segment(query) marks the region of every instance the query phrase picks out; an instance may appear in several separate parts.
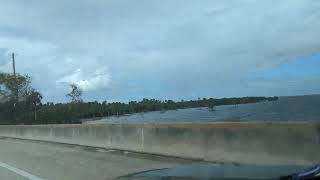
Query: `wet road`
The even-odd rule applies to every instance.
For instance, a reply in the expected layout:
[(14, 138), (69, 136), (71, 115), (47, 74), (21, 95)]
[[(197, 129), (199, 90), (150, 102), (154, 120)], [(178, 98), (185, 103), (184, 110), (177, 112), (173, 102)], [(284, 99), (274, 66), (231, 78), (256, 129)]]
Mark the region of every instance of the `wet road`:
[(71, 180), (75, 179), (80, 180), (91, 180), (112, 179), (119, 176), (125, 175), (130, 173), (153, 169), (172, 167), (179, 165), (192, 164), (192, 162), (181, 160), (141, 154), (110, 150), (69, 145), (41, 142), (0, 138), (0, 179), (21, 180), (25, 180), (29, 179), (36, 180)]

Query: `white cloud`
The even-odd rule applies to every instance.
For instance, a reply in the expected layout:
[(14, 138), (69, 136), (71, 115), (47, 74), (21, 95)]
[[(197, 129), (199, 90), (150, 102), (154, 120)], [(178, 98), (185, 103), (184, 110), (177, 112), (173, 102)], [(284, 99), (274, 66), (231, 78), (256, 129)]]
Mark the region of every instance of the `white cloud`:
[(105, 89), (109, 87), (111, 82), (111, 76), (107, 73), (105, 69), (99, 69), (94, 72), (90, 73), (84, 73), (81, 69), (77, 69), (77, 70), (70, 74), (65, 76), (57, 81), (57, 83), (62, 83), (75, 84), (79, 86), (82, 90), (87, 91), (97, 90), (101, 90)]

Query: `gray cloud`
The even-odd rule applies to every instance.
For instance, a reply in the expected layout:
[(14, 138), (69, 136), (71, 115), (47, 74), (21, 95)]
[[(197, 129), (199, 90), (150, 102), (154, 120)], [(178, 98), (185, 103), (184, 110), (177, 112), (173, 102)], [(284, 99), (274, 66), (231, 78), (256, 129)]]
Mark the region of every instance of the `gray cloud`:
[[(0, 71), (10, 71), (10, 64), (5, 55), (12, 51), (18, 52), (17, 71), (32, 75), (35, 86), (43, 92), (46, 101), (65, 101), (64, 95), (68, 89), (67, 83), (77, 83), (87, 90), (84, 94), (88, 100), (125, 100), (147, 97), (184, 99), (208, 96), (218, 97), (222, 96), (286, 94), (293, 93), (281, 82), (266, 80), (253, 80), (247, 77), (256, 72), (266, 71), (294, 59), (320, 52), (320, 25), (319, 0), (289, 0), (277, 1), (231, 0), (227, 2), (220, 0), (187, 1), (179, 0), (150, 1), (146, 0), (138, 1), (101, 1), (95, 0), (65, 1), (59, 0), (50, 2), (35, 0), (25, 1), (7, 0), (1, 2), (0, 11)], [(304, 80), (296, 80), (298, 85)], [(298, 91), (309, 93), (306, 89)]]

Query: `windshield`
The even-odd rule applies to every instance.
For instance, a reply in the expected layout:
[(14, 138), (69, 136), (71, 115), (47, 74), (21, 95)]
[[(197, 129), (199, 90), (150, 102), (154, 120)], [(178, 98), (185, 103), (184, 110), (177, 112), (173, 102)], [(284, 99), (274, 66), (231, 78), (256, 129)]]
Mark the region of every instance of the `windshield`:
[[(317, 169), (311, 176), (294, 176), (320, 164), (320, 35), (320, 3), (316, 0), (260, 0), (231, 0), (227, 1), (215, 0), (188, 1), (178, 0), (142, 0), (138, 1), (122, 0), (81, 0), (75, 1), (1, 0), (0, 8), (0, 179), (29, 179), (33, 180), (74, 179), (112, 179), (122, 177), (133, 179), (139, 174), (146, 178), (158, 178), (159, 174), (178, 178), (226, 178), (226, 171), (233, 178), (251, 177), (264, 179), (286, 177), (302, 179), (319, 176)], [(145, 176), (144, 171), (156, 172), (151, 176)], [(288, 171), (287, 167), (295, 167), (294, 171)], [(271, 170), (259, 173), (261, 169)], [(159, 173), (156, 169), (165, 169)], [(200, 176), (207, 173), (211, 176)], [(281, 171), (274, 173), (274, 169)]]

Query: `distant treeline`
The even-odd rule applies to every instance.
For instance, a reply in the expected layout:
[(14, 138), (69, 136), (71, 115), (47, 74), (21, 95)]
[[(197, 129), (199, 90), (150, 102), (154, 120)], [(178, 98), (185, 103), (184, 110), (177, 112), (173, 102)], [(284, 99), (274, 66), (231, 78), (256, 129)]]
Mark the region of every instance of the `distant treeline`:
[[(74, 85), (71, 85), (72, 91), (66, 95), (71, 98), (71, 103), (44, 103), (46, 104), (41, 103), (42, 95), (37, 91), (29, 86), (30, 84), (30, 78), (27, 76), (23, 76), (19, 75), (14, 78), (10, 75), (0, 74), (0, 95), (7, 98), (0, 105), (0, 124), (66, 124), (81, 123), (80, 119), (88, 119), (108, 116), (128, 114), (144, 112), (173, 110), (185, 108), (208, 107), (213, 110), (214, 106), (225, 105), (232, 105), (252, 103), (277, 100), (279, 97), (252, 97), (230, 98), (214, 99), (214, 98), (193, 100), (187, 101), (182, 100), (177, 102), (170, 100), (161, 101), (154, 99), (144, 99), (141, 101), (132, 101), (128, 103), (124, 103), (116, 102), (108, 103), (105, 101), (101, 103), (97, 102), (82, 102), (81, 97), (82, 91)], [(19, 78), (19, 85), (12, 85), (12, 78), (16, 84)]]

